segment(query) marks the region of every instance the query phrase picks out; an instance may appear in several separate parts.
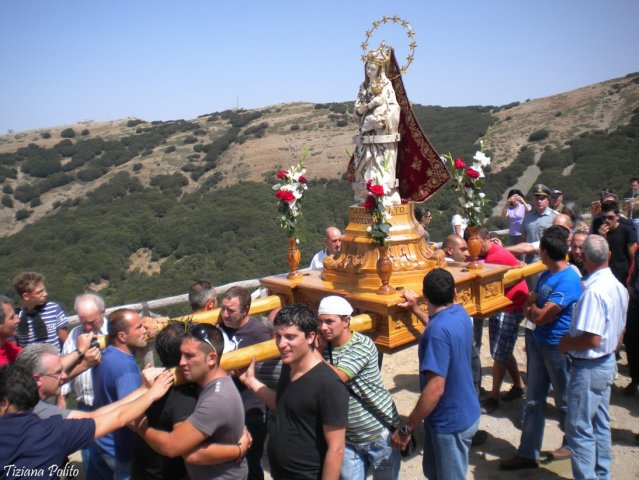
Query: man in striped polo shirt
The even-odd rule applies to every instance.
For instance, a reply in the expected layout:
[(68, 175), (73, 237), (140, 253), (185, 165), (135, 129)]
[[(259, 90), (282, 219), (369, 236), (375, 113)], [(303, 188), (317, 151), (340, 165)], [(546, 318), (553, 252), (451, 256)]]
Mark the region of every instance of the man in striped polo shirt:
[(391, 448), (391, 431), (401, 423), (390, 393), (384, 387), (378, 366), (378, 351), (372, 340), (366, 336), (350, 330), (350, 321), (353, 308), (344, 298), (337, 296), (328, 296), (321, 301), (318, 308), (318, 316), (320, 327), (320, 350), (324, 347), (324, 357), (347, 387), (349, 392), (349, 406), (346, 433), (346, 446), (339, 478), (352, 480), (365, 479), (368, 471), (372, 469), (373, 480), (398, 479), (400, 467), (400, 452)]
[(13, 280), (14, 288), (19, 296), (21, 304), (18, 314), (20, 320), (17, 330), (17, 340), (19, 345), (23, 347), (33, 343), (48, 343), (54, 345), (61, 353), (62, 346), (68, 336), (67, 319), (65, 314), (58, 304), (48, 300), (48, 294), (44, 282), (44, 276), (36, 272), (21, 272)]

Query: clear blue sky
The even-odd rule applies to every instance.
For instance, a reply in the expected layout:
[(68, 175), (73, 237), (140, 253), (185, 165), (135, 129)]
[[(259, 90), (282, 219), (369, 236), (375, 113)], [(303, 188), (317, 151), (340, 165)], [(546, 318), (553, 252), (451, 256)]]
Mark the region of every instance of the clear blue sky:
[[(359, 49), (365, 33), (375, 19), (395, 14), (410, 21), (418, 44), (415, 60), (404, 79), (410, 100), (425, 105), (498, 105), (560, 93), (639, 70), (639, 0), (441, 0), (401, 1), (297, 0), (293, 1), (117, 0), (1, 0), (0, 9), (0, 133), (61, 125), (89, 119), (98, 121), (134, 117), (150, 120), (191, 119), (199, 115), (235, 107), (256, 108), (283, 102), (305, 101), (321, 102), (353, 100), (363, 76)], [(397, 24), (376, 31), (370, 46), (384, 39), (395, 47), (401, 58), (408, 53), (406, 36)]]

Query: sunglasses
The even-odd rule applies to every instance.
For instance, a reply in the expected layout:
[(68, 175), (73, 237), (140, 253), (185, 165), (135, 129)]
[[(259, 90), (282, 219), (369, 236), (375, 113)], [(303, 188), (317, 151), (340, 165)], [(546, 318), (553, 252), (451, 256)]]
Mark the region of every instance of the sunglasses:
[[(202, 325), (198, 324), (192, 324), (188, 330), (189, 335), (195, 338), (200, 341), (207, 343), (213, 350), (217, 356), (217, 350), (213, 345), (210, 339), (206, 330)], [(216, 328), (218, 327), (213, 327)]]

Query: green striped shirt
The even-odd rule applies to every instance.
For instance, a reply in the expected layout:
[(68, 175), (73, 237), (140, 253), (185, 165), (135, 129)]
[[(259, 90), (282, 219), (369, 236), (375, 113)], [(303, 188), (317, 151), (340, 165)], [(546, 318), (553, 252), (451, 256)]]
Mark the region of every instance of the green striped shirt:
[[(350, 379), (347, 383), (349, 390), (349, 404), (348, 421), (346, 431), (346, 442), (350, 444), (367, 444), (388, 436), (388, 425), (398, 426), (400, 422), (397, 410), (390, 394), (383, 384), (378, 366), (378, 353), (376, 347), (370, 338), (357, 332), (353, 332), (352, 337), (345, 345), (332, 349), (332, 364)], [(331, 357), (327, 349), (325, 353), (326, 359), (330, 361)]]

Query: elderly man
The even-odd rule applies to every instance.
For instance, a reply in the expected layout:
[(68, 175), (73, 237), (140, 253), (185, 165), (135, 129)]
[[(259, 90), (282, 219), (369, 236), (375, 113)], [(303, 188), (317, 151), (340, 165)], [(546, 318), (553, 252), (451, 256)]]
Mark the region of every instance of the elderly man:
[[(77, 296), (74, 303), (74, 308), (80, 320), (80, 325), (73, 328), (64, 344), (63, 350), (63, 354), (67, 355), (76, 350), (78, 337), (82, 334), (91, 333), (98, 335), (108, 335), (107, 324), (104, 317), (105, 313), (105, 304), (103, 299), (97, 295), (92, 293), (88, 293)], [(62, 386), (62, 395), (68, 395), (72, 390), (76, 394), (77, 408), (83, 411), (91, 411), (93, 407), (94, 394), (93, 391), (92, 370), (88, 369), (74, 377), (75, 370), (66, 373), (73, 378)]]
[(10, 340), (15, 336), (19, 319), (14, 310), (12, 301), (4, 295), (0, 295), (0, 367), (9, 363), (13, 363), (22, 349)]
[(217, 293), (215, 288), (209, 281), (199, 281), (192, 285), (188, 293), (188, 299), (193, 313), (197, 313), (211, 310), (217, 308)]
[[(58, 359), (57, 368), (50, 369), (54, 364), (48, 366), (40, 373), (33, 373), (18, 363), (0, 368), (0, 463), (7, 478), (54, 478), (62, 475), (61, 467), (67, 462), (67, 456), (80, 448), (86, 448), (94, 439), (123, 426), (137, 418), (154, 401), (160, 398), (172, 383), (173, 378), (170, 372), (161, 373), (151, 388), (126, 405), (111, 409), (110, 413), (97, 418), (69, 419), (57, 414), (44, 419), (34, 414), (34, 409), (39, 401), (38, 381), (60, 385), (60, 379), (64, 377), (64, 372), (54, 349), (50, 360)], [(42, 474), (25, 474), (24, 471), (42, 471)], [(66, 472), (66, 476), (76, 476), (78, 473)], [(49, 344), (44, 347), (54, 348)]]
[[(520, 445), (515, 456), (500, 462), (500, 469), (512, 470), (538, 467), (538, 459), (542, 445), (545, 422), (546, 400), (551, 384), (555, 400), (555, 405), (560, 415), (560, 426), (563, 430), (567, 406), (566, 400), (568, 377), (566, 356), (560, 352), (559, 342), (570, 327), (574, 304), (580, 299), (582, 288), (579, 276), (568, 264), (566, 257), (568, 249), (568, 230), (559, 226), (552, 226), (544, 232), (540, 245), (540, 255), (542, 261), (549, 269), (542, 273), (533, 293), (531, 293), (524, 308), (527, 316), (537, 326), (526, 343), (528, 361), (527, 394)], [(554, 459), (566, 458), (571, 455), (564, 445), (553, 453)]]
[(245, 479), (247, 475), (247, 465), (243, 458), (245, 451), (240, 439), (243, 433), (244, 417), (240, 396), (230, 377), (220, 366), (222, 356), (223, 338), (219, 328), (213, 325), (196, 323), (190, 326), (187, 334), (180, 346), (181, 356), (179, 365), (186, 380), (197, 384), (201, 390), (194, 411), (183, 421), (173, 427), (172, 432), (150, 427), (144, 420), (138, 427), (138, 433), (155, 451), (169, 458), (186, 455), (204, 442), (231, 444), (216, 448), (222, 456), (229, 447), (235, 455), (231, 459), (225, 458), (219, 464), (210, 466), (192, 463), (187, 459), (185, 465), (189, 478), (194, 480), (215, 479)]
[(328, 255), (333, 255), (339, 251), (341, 247), (341, 241), (342, 233), (337, 227), (328, 227), (324, 238), (325, 248), (322, 250), (316, 253), (311, 262), (309, 268), (317, 270), (323, 268), (323, 261)]
[(318, 314), (320, 337), (320, 348), (326, 347), (323, 352), (324, 357), (347, 387), (349, 392), (349, 402), (348, 421), (346, 429), (346, 446), (339, 478), (352, 480), (365, 479), (369, 470), (375, 480), (398, 479), (400, 467), (400, 455), (398, 450), (393, 449), (390, 441), (392, 432), (400, 425), (400, 419), (390, 393), (384, 388), (377, 361), (378, 357), (377, 348), (369, 337), (350, 330), (350, 322), (353, 308), (344, 298), (337, 296), (329, 296), (322, 299), (318, 308)]
[[(136, 363), (135, 356), (138, 350), (143, 349), (147, 346), (146, 334), (147, 330), (138, 313), (129, 309), (118, 309), (110, 314), (108, 320), (108, 337), (111, 343), (103, 352), (100, 365), (93, 369), (94, 408), (99, 408), (122, 399), (140, 386), (140, 371)], [(130, 470), (134, 447), (135, 433), (126, 427), (101, 438), (91, 447), (90, 462), (87, 471), (88, 478), (96, 479), (109, 478), (130, 479)]]
[(575, 480), (599, 478), (611, 478), (611, 445), (610, 416), (608, 411), (611, 389), (616, 371), (616, 362), (614, 353), (624, 328), (628, 303), (628, 293), (622, 284), (618, 282), (608, 266), (609, 250), (606, 240), (599, 235), (590, 235), (584, 244), (584, 261), (589, 275), (585, 283), (585, 290), (574, 310), (570, 329), (560, 342), (561, 352), (568, 354), (571, 359), (570, 378), (567, 397), (568, 409), (565, 428), (571, 453), (572, 470)]
[[(472, 377), (471, 364), (471, 353), (473, 342), (470, 318), (461, 305), (455, 303), (455, 282), (451, 273), (443, 269), (436, 268), (430, 271), (423, 279), (423, 295), (428, 304), (428, 326), (420, 336), (418, 353), (421, 394), (405, 425), (393, 433), (392, 442), (397, 449), (404, 449), (409, 442), (411, 433), (423, 423), (425, 434), (423, 464), (424, 475), (430, 479), (458, 479), (466, 477), (471, 440), (478, 428), (480, 415), (480, 408)], [(414, 313), (424, 321), (425, 311), (413, 309)]]

